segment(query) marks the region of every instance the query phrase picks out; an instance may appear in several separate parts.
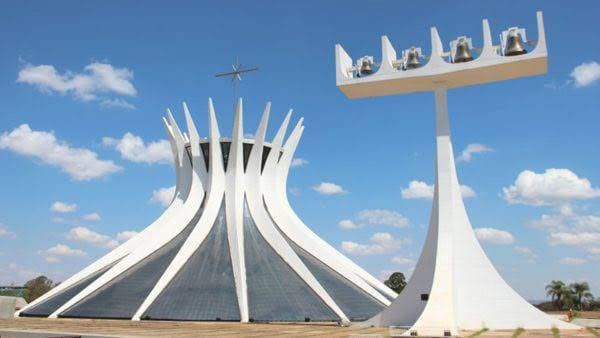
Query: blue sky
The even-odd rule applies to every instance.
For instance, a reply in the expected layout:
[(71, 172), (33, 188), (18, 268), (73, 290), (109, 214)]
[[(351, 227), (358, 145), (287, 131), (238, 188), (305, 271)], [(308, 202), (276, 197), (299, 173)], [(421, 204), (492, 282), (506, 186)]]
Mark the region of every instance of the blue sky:
[[(478, 229), (486, 252), (507, 281), (528, 299), (542, 299), (544, 285), (552, 279), (590, 282), (594, 294), (600, 295), (600, 157), (598, 129), (600, 122), (600, 26), (597, 20), (599, 3), (585, 0), (574, 6), (558, 2), (423, 2), (408, 8), (400, 2), (209, 2), (134, 2), (64, 1), (59, 3), (6, 1), (0, 5), (0, 227), (0, 283), (20, 283), (42, 272), (59, 282), (97, 258), (133, 232), (141, 230), (161, 213), (160, 191), (175, 184), (160, 117), (168, 106), (180, 113), (181, 101), (187, 101), (201, 131), (206, 135), (206, 101), (209, 96), (215, 101), (222, 134), (229, 135), (232, 123), (232, 91), (229, 81), (214, 78), (212, 74), (230, 69), (237, 56), (246, 65), (260, 66), (260, 72), (246, 76), (239, 87), (244, 100), (246, 132), (253, 133), (266, 102), (272, 100), (271, 127), (281, 121), (289, 107), (305, 119), (306, 128), (296, 156), (305, 162), (293, 169), (289, 182), (291, 203), (303, 220), (321, 236), (379, 277), (392, 270), (409, 273), (421, 250), (432, 201), (427, 197), (433, 178), (434, 138), (433, 94), (429, 93), (349, 101), (335, 86), (333, 45), (340, 43), (355, 58), (368, 54), (380, 57), (380, 35), (387, 34), (398, 51), (416, 44), (429, 51), (429, 27), (436, 24), (446, 48), (450, 40), (461, 35), (471, 35), (475, 45), (481, 45), (481, 19), (489, 18), (494, 38), (505, 28), (519, 25), (528, 29), (528, 38), (536, 39), (535, 10), (544, 10), (549, 54), (548, 75), (453, 90), (448, 96), (456, 157), (465, 149), (473, 150), (458, 163), (459, 180), (473, 190), (466, 202), (473, 226)], [(332, 189), (314, 189), (324, 182), (336, 184)]]

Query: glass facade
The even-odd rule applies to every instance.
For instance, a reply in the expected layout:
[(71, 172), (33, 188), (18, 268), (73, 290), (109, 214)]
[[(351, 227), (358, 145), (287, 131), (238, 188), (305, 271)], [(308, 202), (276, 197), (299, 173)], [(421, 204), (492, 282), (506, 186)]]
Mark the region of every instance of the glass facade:
[(176, 237), (159, 249), (108, 283), (61, 314), (59, 317), (103, 318), (124, 319), (131, 318), (154, 286), (183, 244), (199, 219), (202, 212), (201, 207), (190, 223)]
[(163, 291), (156, 299), (141, 318), (156, 320), (164, 319), (173, 320), (216, 320), (239, 321), (240, 317), (233, 273), (229, 251), (225, 210), (224, 200), (220, 208), (219, 213), (211, 230), (207, 237)]
[(64, 304), (70, 299), (79, 293), (118, 262), (116, 262), (94, 273), (77, 283), (67, 288), (61, 292), (35, 306), (20, 313), (20, 316), (27, 317), (46, 317), (50, 315)]
[(288, 239), (288, 241), (296, 253), (311, 272), (351, 321), (363, 321), (368, 319), (380, 312), (385, 306), (359, 288), (347, 279), (313, 256)]
[(336, 321), (340, 319), (273, 249), (261, 235), (248, 211), (247, 201), (245, 202), (244, 221), (244, 237), (248, 292), (249, 314), (252, 321)]

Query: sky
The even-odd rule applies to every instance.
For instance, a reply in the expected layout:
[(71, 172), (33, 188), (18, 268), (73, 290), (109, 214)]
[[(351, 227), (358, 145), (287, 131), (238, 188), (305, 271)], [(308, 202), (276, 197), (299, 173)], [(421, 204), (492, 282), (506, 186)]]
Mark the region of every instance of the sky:
[(554, 279), (589, 282), (593, 293), (600, 297), (600, 57), (598, 1), (579, 1), (576, 6), (557, 1), (438, 2), (424, 1), (410, 8), (401, 2), (365, 1), (242, 2), (70, 1), (2, 1), (0, 11), (0, 284), (20, 284), (42, 273), (60, 282), (150, 224), (164, 209), (174, 185), (174, 170), (161, 118), (169, 106), (183, 125), (181, 102), (187, 101), (200, 132), (206, 137), (207, 99), (213, 97), (222, 135), (231, 135), (233, 96), (231, 82), (213, 75), (228, 70), (237, 59), (245, 66), (258, 66), (260, 71), (244, 76), (238, 91), (244, 100), (246, 133), (254, 133), (267, 100), (272, 102), (270, 138), (290, 107), (294, 109), (293, 122), (304, 116), (306, 128), (287, 184), (291, 203), (298, 214), (316, 233), (380, 279), (397, 270), (410, 275), (421, 250), (429, 221), (435, 156), (433, 93), (424, 93), (355, 100), (347, 99), (335, 86), (334, 45), (339, 42), (354, 59), (368, 54), (380, 59), (380, 36), (387, 35), (398, 52), (414, 45), (430, 51), (429, 28), (436, 25), (446, 50), (451, 40), (462, 35), (471, 36), (476, 47), (481, 45), (481, 20), (488, 17), (495, 41), (506, 27), (525, 27), (529, 39), (536, 40), (535, 10), (544, 11), (550, 67), (546, 75), (452, 90), (447, 94), (458, 173), (472, 225), (485, 250), (503, 277), (524, 297), (537, 300), (545, 297), (544, 286)]

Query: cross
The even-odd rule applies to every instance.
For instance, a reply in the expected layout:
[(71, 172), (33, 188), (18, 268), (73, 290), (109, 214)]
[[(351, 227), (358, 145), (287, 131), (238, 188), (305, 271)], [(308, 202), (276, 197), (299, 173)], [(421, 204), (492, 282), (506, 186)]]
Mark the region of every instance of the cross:
[(236, 64), (232, 66), (233, 70), (232, 72), (228, 72), (215, 74), (215, 77), (231, 77), (233, 85), (234, 106), (236, 105), (237, 97), (237, 83), (242, 80), (241, 75), (242, 73), (246, 73), (254, 71), (258, 71), (258, 67), (245, 68), (236, 60)]

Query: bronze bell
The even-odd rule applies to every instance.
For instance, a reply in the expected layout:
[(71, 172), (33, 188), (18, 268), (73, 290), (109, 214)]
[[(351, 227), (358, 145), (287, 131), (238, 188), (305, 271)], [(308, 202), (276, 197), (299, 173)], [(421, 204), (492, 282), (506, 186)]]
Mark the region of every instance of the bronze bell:
[(463, 38), (460, 38), (457, 43), (455, 55), (453, 61), (455, 63), (468, 62), (473, 60), (473, 56), (471, 54), (467, 40)]
[(421, 66), (421, 62), (419, 60), (419, 55), (415, 47), (411, 47), (408, 52), (407, 60), (405, 66), (407, 69), (411, 69), (420, 67)]
[(523, 42), (521, 36), (517, 30), (510, 30), (507, 37), (506, 46), (504, 56), (513, 56), (520, 55), (528, 53), (523, 46)]
[(372, 74), (373, 71), (370, 63), (369, 60), (365, 59), (363, 59), (361, 64), (360, 71), (361, 74)]

